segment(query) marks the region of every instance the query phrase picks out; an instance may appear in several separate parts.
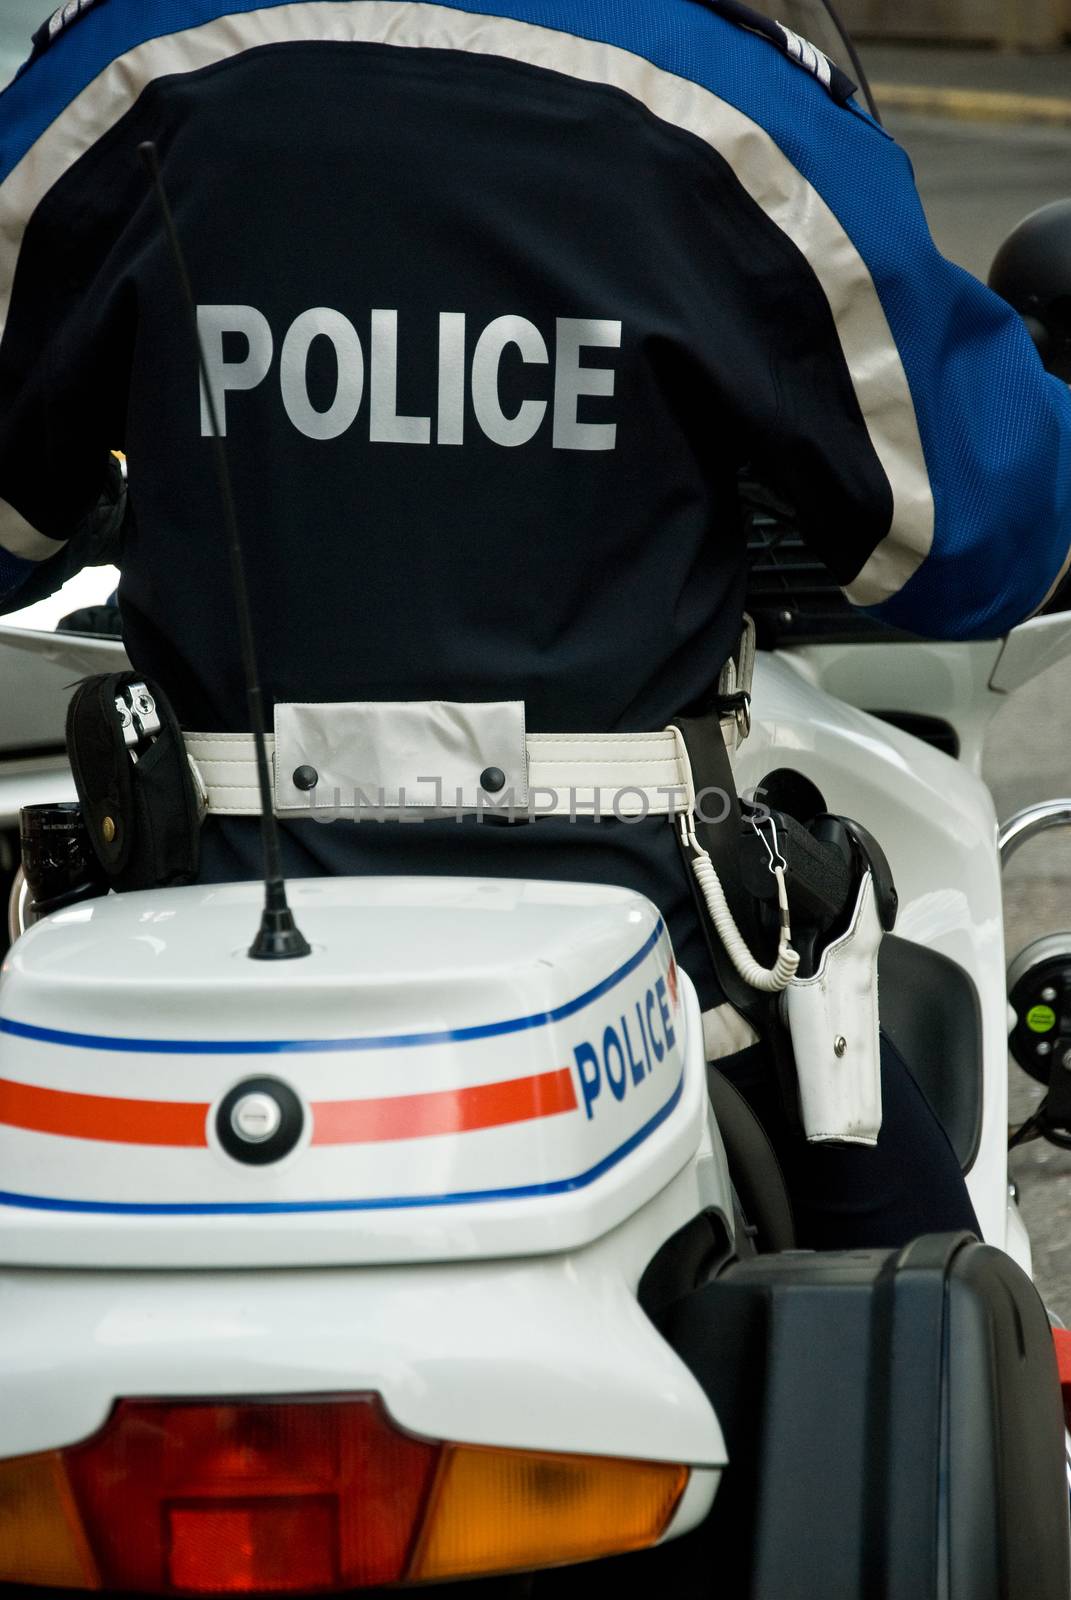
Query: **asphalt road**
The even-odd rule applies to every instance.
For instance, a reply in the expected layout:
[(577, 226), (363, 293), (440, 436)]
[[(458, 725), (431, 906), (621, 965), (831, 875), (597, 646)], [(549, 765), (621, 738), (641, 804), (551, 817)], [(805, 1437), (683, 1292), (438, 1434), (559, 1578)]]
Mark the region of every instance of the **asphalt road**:
[(0, 84), (5, 84), (29, 53), (31, 36), (55, 8), (48, 5), (48, 0), (0, 0)]
[[(1033, 128), (899, 116), (887, 118), (889, 127), (908, 149), (936, 242), (947, 256), (983, 277), (999, 244), (1026, 213), (1054, 199), (1071, 198), (1071, 128)], [(1057, 667), (1011, 697), (994, 720), (987, 743), (985, 771), (1001, 818), (1038, 799), (1071, 794), (1071, 667)], [(1024, 1216), (1033, 1241), (1037, 1278), (1049, 1305), (1071, 1324), (1071, 1155), (1038, 1141), (1012, 1154), (1012, 1172), (1019, 1185)], [(1011, 865), (1006, 882), (1005, 923), (1009, 957), (1041, 935), (1071, 929), (1071, 834), (1046, 836), (1023, 851)], [(1011, 1120), (1021, 1122), (1040, 1099), (1041, 1090), (1012, 1063), (1010, 1070)]]
[[(999, 246), (1022, 217), (1052, 200), (1071, 197), (1071, 127), (1033, 127), (994, 123), (969, 123), (899, 114), (886, 117), (887, 125), (909, 152), (935, 240), (943, 253), (984, 279)], [(1071, 59), (1067, 74), (1071, 89)]]

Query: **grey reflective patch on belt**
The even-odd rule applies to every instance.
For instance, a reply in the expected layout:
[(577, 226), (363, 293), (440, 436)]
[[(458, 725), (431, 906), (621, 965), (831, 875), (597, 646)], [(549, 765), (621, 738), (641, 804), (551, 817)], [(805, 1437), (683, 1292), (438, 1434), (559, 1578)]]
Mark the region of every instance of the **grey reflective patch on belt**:
[(279, 813), (321, 811), (371, 813), (399, 808), (442, 811), (474, 810), (491, 802), (500, 807), (526, 808), (529, 800), (524, 702), (362, 702), (277, 704), (275, 711), (275, 805)]

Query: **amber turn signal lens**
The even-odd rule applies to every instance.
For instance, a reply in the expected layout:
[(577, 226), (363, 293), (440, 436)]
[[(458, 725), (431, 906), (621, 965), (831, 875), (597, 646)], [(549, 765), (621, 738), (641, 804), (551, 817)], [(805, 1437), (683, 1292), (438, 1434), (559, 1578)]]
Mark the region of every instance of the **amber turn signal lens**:
[(447, 1445), (422, 1535), (409, 1570), (413, 1582), (550, 1566), (636, 1550), (654, 1544), (666, 1530), (690, 1476), (685, 1466), (620, 1459), (509, 1451)]
[(80, 1520), (72, 1498), (61, 1453), (51, 1452), (0, 1462), (0, 1582), (92, 1589), (101, 1587), (95, 1565), (82, 1532)]

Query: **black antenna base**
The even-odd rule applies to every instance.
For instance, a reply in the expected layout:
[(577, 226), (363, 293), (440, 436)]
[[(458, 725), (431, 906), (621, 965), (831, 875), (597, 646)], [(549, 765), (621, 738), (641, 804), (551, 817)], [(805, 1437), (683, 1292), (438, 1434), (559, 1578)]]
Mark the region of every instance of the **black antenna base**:
[(287, 905), (280, 909), (264, 909), (258, 933), (248, 952), (249, 957), (260, 960), (292, 959), (311, 955), (311, 946), (296, 925), (291, 911)]

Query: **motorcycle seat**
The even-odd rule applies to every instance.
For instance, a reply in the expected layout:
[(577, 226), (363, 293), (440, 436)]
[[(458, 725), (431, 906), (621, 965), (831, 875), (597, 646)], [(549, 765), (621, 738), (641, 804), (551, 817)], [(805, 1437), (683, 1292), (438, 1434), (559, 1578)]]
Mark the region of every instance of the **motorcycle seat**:
[(968, 973), (954, 961), (934, 950), (889, 934), (883, 940), (878, 957), (881, 1027), (899, 1052), (950, 1141), (964, 1173), (969, 1172), (977, 1154), (982, 1128), (983, 1052), (981, 1009), (976, 986)]

